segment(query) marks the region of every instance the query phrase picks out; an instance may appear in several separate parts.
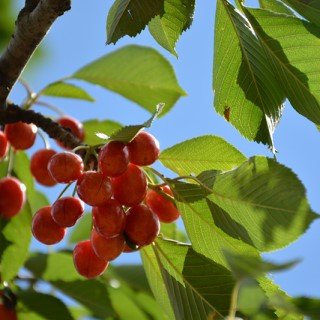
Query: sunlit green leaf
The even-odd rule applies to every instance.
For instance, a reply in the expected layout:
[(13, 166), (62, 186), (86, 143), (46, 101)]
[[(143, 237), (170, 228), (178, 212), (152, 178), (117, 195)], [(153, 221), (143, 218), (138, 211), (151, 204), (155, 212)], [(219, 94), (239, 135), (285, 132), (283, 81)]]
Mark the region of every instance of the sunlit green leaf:
[(68, 83), (64, 82), (54, 82), (45, 87), (40, 93), (41, 95), (57, 97), (66, 98), (70, 98), (84, 100), (92, 102), (94, 101), (94, 98), (83, 89), (80, 87), (73, 84)]
[(207, 170), (229, 170), (239, 165), (246, 160), (245, 156), (233, 146), (220, 137), (216, 136), (207, 135), (198, 137), (182, 142), (162, 151), (160, 155), (160, 160), (164, 165), (180, 175), (198, 174)]
[(69, 238), (68, 240), (70, 244), (75, 244), (79, 242), (80, 241), (85, 240), (90, 238), (90, 234), (92, 229), (92, 217), (91, 213), (88, 213), (81, 217), (81, 218), (77, 223), (70, 233)]
[(277, 79), (275, 83), (279, 84), (295, 110), (316, 124), (320, 124), (320, 94), (319, 90), (320, 82), (320, 69), (317, 62), (320, 58), (320, 29), (312, 24), (295, 17), (280, 15), (270, 11), (259, 9), (247, 9), (246, 14), (252, 25), (270, 63), (271, 68)]
[(150, 112), (154, 112), (155, 106), (159, 103), (165, 103), (165, 108), (163, 114), (169, 111), (179, 98), (185, 95), (185, 93), (178, 83), (173, 69), (168, 61), (154, 49), (140, 46), (130, 45), (106, 55), (82, 68), (71, 77), (81, 79), (91, 83), (99, 85), (105, 88), (120, 94), (129, 99), (135, 102)]
[(298, 0), (281, 0), (286, 3), (290, 6), (302, 16), (304, 17), (311, 22), (319, 26), (320, 26), (320, 2), (316, 0), (302, 0), (304, 1)]
[(102, 120), (95, 119), (91, 120), (83, 121), (83, 125), (85, 133), (85, 142), (89, 145), (95, 145), (100, 144), (102, 143), (101, 139), (97, 136), (97, 133), (102, 133), (108, 136), (109, 136), (114, 132), (118, 130), (122, 127), (120, 123), (110, 120)]
[(128, 35), (132, 37), (135, 36), (142, 31), (151, 19), (157, 15), (163, 16), (164, 11), (164, 0), (154, 0), (151, 2), (147, 0), (116, 0), (112, 6), (109, 12), (107, 20), (107, 44), (116, 43), (122, 36)]
[(294, 15), (292, 11), (285, 5), (279, 0), (259, 0), (260, 6), (261, 8), (273, 11), (277, 13), (280, 13), (290, 15)]
[(149, 23), (149, 30), (151, 34), (158, 43), (163, 47), (176, 56), (175, 46), (180, 36), (183, 31), (190, 27), (191, 23), (192, 23), (195, 5), (195, 0), (164, 0), (164, 10), (165, 12), (162, 17), (158, 16), (152, 19)]
[(277, 83), (268, 60), (262, 47), (255, 35), (250, 25), (240, 12), (233, 7), (227, 0), (217, 0), (215, 35), (214, 72), (214, 104), (216, 111), (222, 115), (243, 135), (248, 139), (268, 144), (274, 148), (273, 143), (273, 133), (281, 115), (282, 104), (285, 97)]

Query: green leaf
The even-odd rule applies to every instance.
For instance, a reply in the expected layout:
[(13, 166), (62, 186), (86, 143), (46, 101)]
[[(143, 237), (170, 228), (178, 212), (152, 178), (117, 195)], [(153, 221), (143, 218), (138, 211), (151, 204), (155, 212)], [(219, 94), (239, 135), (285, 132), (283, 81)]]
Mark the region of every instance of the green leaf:
[(291, 301), (295, 306), (295, 307), (299, 309), (301, 313), (302, 313), (306, 316), (310, 317), (311, 320), (316, 320), (320, 318), (320, 299), (308, 297), (296, 297), (291, 300)]
[(245, 278), (256, 278), (262, 276), (266, 273), (286, 270), (295, 266), (298, 262), (297, 260), (290, 262), (281, 264), (277, 264), (271, 263), (261, 259), (261, 257), (248, 256), (244, 254), (240, 254), (233, 252), (224, 250), (224, 254), (230, 268), (230, 269), (237, 280), (241, 280)]
[(22, 211), (17, 215), (8, 221), (1, 219), (0, 220), (0, 272), (2, 281), (11, 281), (17, 274), (27, 258), (28, 254), (28, 251), (31, 239), (31, 211), (28, 203), (26, 203)]
[(146, 273), (150, 286), (155, 297), (158, 303), (167, 316), (167, 320), (175, 319), (173, 308), (171, 304), (171, 301), (168, 295), (166, 287), (164, 283), (161, 270), (156, 256), (152, 247), (153, 246), (147, 246), (140, 250), (140, 254), (143, 262), (144, 269)]
[(125, 143), (129, 143), (139, 132), (145, 128), (149, 128), (152, 124), (155, 119), (160, 115), (164, 107), (164, 103), (161, 103), (156, 106), (156, 109), (153, 114), (147, 121), (140, 125), (131, 125), (120, 128), (119, 130), (115, 132), (110, 136), (108, 140), (120, 141)]
[[(320, 59), (320, 29), (314, 25), (296, 18), (277, 14), (270, 11), (258, 9), (247, 9), (246, 14), (251, 23), (270, 62), (270, 66), (277, 79), (276, 83), (279, 83), (295, 110), (316, 124), (320, 124), (320, 94), (319, 90), (320, 82), (320, 70), (316, 62)], [(291, 50), (294, 46), (295, 50)]]
[(181, 244), (171, 241), (157, 240), (155, 250), (164, 281), (175, 313), (176, 319), (208, 319), (214, 315), (219, 319), (228, 314), (231, 294), (235, 282), (231, 274), (227, 269), (220, 265), (215, 263), (196, 252), (190, 246)]
[(145, 271), (141, 265), (120, 265), (118, 266), (113, 266), (112, 269), (113, 275), (120, 280), (124, 281), (131, 288), (135, 290), (142, 290), (146, 292), (150, 292), (150, 288), (146, 277)]
[(272, 71), (266, 56), (248, 21), (230, 3), (225, 0), (219, 0), (217, 4), (215, 34), (214, 73), (214, 83), (213, 88), (215, 93), (214, 100), (214, 104), (217, 112), (224, 116), (238, 131), (248, 139), (268, 144), (274, 149), (273, 140), (273, 134), (282, 112), (282, 106), (285, 96), (277, 84), (276, 79)]
[(262, 251), (268, 251), (278, 249), (289, 244), (304, 233), (312, 221), (318, 217), (311, 209), (307, 201), (305, 188), (293, 172), (274, 160), (260, 156), (251, 158), (236, 169), (216, 176), (212, 194), (208, 196), (207, 204), (210, 208), (215, 224), (225, 232), (236, 239), (240, 239)]
[(285, 5), (281, 2), (278, 0), (259, 0), (260, 5), (262, 9), (264, 9), (272, 11), (278, 13), (286, 14), (289, 15), (294, 16), (293, 12)]
[(65, 304), (60, 300), (52, 295), (41, 293), (34, 291), (29, 290), (27, 291), (20, 291), (18, 294), (18, 300), (22, 303), (23, 307), (28, 309), (28, 310), (41, 317), (42, 319), (51, 320), (61, 319), (66, 320), (72, 320), (74, 319)]
[(206, 135), (190, 139), (162, 151), (159, 158), (163, 165), (180, 175), (200, 174), (203, 171), (214, 169), (215, 170), (230, 170), (239, 165), (246, 160), (246, 157), (234, 147), (223, 139), (216, 136)]
[(100, 280), (84, 280), (76, 271), (73, 265), (72, 255), (67, 253), (51, 253), (50, 255), (40, 254), (35, 254), (26, 262), (25, 267), (37, 277), (49, 283), (68, 296), (77, 301), (91, 311), (94, 316), (102, 318), (114, 315), (109, 296), (106, 286)]
[(64, 98), (70, 98), (84, 100), (92, 102), (95, 101), (94, 98), (83, 89), (78, 86), (64, 82), (60, 81), (62, 82), (55, 82), (50, 84), (40, 91), (40, 95), (50, 96)]
[(13, 169), (14, 173), (20, 181), (24, 183), (26, 187), (26, 191), (27, 199), (29, 203), (31, 209), (32, 215), (40, 208), (49, 204), (47, 197), (41, 192), (36, 190), (34, 183), (34, 179), (29, 169), (30, 167), (30, 160), (25, 152), (20, 151), (15, 154), (14, 165)]
[(84, 67), (75, 73), (72, 77), (96, 84), (120, 94), (129, 99), (135, 102), (150, 112), (154, 112), (154, 106), (160, 103), (165, 103), (165, 108), (164, 113), (169, 111), (179, 98), (185, 95), (185, 93), (178, 83), (174, 71), (168, 61), (154, 49), (140, 46), (130, 45), (108, 54)]
[(75, 244), (83, 240), (89, 239), (90, 237), (92, 226), (92, 213), (88, 213), (81, 217), (81, 218), (77, 223), (70, 233), (69, 238), (68, 240), (69, 244)]
[(83, 121), (83, 125), (85, 133), (85, 140), (84, 142), (91, 146), (96, 145), (101, 143), (101, 139), (97, 136), (97, 133), (102, 133), (109, 136), (110, 135), (114, 132), (118, 130), (122, 127), (120, 123), (110, 120), (105, 120), (101, 121), (97, 119), (92, 119), (94, 120), (88, 120), (84, 122)]
[(144, 312), (140, 309), (132, 299), (132, 298), (127, 295), (123, 291), (121, 287), (117, 288), (109, 287), (108, 290), (112, 304), (117, 314), (120, 318), (122, 320), (130, 320), (135, 319), (148, 320), (148, 318)]
[(311, 0), (302, 0), (304, 1), (298, 0), (281, 0), (286, 3), (290, 6), (302, 16), (311, 22), (319, 26), (320, 26), (320, 5), (319, 1)]
[(126, 35), (133, 37), (142, 31), (151, 19), (157, 15), (163, 16), (164, 10), (164, 0), (155, 0), (151, 1), (145, 0), (116, 0), (110, 9), (107, 20), (107, 44), (115, 43), (122, 37)]
[(195, 184), (185, 184), (185, 188), (177, 187), (177, 184), (169, 184), (177, 201), (176, 203), (181, 215), (189, 238), (192, 244), (193, 249), (219, 264), (228, 267), (228, 265), (223, 254), (223, 249), (228, 249), (232, 251), (246, 253), (255, 256), (259, 254), (257, 252), (253, 247), (238, 239), (238, 237), (233, 237), (219, 227), (219, 224), (216, 224), (213, 218), (213, 212), (211, 211), (211, 207), (206, 199), (207, 191), (205, 194), (202, 188)]
[(164, 12), (163, 16), (157, 16), (150, 21), (148, 26), (150, 32), (153, 37), (160, 45), (171, 53), (177, 56), (175, 49), (176, 42), (177, 42), (182, 32), (191, 26), (192, 23), (195, 5), (195, 0), (164, 0)]

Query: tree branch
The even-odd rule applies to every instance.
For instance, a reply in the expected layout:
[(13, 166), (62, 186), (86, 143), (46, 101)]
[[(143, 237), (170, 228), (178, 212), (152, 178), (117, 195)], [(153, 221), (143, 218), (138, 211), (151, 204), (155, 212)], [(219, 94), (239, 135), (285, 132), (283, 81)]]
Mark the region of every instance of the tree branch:
[(14, 33), (6, 49), (0, 58), (0, 109), (6, 108), (6, 100), (12, 88), (34, 52), (49, 30), (54, 21), (65, 12), (71, 8), (71, 0), (26, 0), (25, 7), (21, 10), (17, 19)]
[(49, 137), (60, 141), (67, 147), (73, 149), (79, 146), (84, 144), (68, 130), (63, 127), (54, 121), (32, 110), (27, 110), (23, 109), (16, 105), (9, 103), (7, 108), (0, 111), (0, 123), (3, 124), (13, 123), (21, 121), (27, 123), (32, 123), (47, 133)]

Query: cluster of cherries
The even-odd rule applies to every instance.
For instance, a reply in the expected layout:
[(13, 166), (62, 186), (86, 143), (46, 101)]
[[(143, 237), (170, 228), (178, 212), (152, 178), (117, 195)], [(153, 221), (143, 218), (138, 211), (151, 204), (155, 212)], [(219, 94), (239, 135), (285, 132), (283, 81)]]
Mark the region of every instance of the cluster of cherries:
[[(7, 124), (4, 131), (0, 131), (0, 160), (6, 157), (10, 146), (15, 150), (13, 151), (26, 150), (32, 147), (35, 141), (38, 128), (33, 124), (29, 124), (21, 122), (16, 122), (18, 123)], [(0, 218), (9, 219), (15, 216), (21, 211), (26, 199), (26, 188), (24, 184), (15, 177), (8, 176), (0, 179)], [(52, 186), (56, 184), (53, 178), (48, 175), (46, 167), (50, 158), (57, 153), (53, 150), (49, 149), (41, 149), (32, 156), (31, 161), (31, 165), (30, 169), (33, 175), (38, 182), (46, 186)], [(64, 127), (72, 131), (79, 139), (83, 140), (84, 134), (82, 124), (74, 118), (67, 116), (63, 116), (56, 121)]]
[[(85, 172), (85, 164), (80, 156), (69, 150), (58, 153), (50, 149), (40, 149), (31, 157), (30, 166), (31, 173), (38, 182), (46, 186), (52, 186), (57, 183), (68, 184), (76, 182), (75, 193), (79, 196), (61, 196), (52, 205), (40, 208), (33, 217), (32, 226), (32, 233), (37, 240), (48, 245), (56, 244), (62, 240), (66, 233), (66, 228), (74, 226), (84, 212), (84, 203), (92, 207), (92, 220), (93, 224), (90, 240), (81, 241), (75, 247), (73, 253), (74, 264), (79, 274), (87, 278), (93, 278), (103, 273), (111, 260), (115, 259), (123, 252), (131, 252), (152, 243), (160, 232), (160, 222), (170, 223), (176, 220), (180, 215), (174, 203), (173, 196), (169, 186), (165, 185), (149, 187), (147, 177), (142, 167), (151, 165), (158, 159), (160, 151), (159, 144), (156, 138), (145, 131), (140, 131), (131, 142), (126, 144), (118, 141), (110, 141), (99, 150), (97, 168), (91, 168)], [(0, 213), (2, 217), (9, 218), (18, 213), (21, 209), (25, 200), (25, 186), (15, 178), (8, 177), (0, 180)], [(69, 122), (58, 121), (62, 125), (70, 129), (80, 140), (85, 136), (80, 122), (68, 117)], [(11, 126), (18, 125), (27, 126), (35, 132), (34, 126), (20, 123), (5, 126), (5, 131), (3, 135), (15, 149), (26, 149), (25, 146), (17, 148), (8, 134)], [(14, 130), (19, 142), (22, 136)], [(8, 209), (15, 205), (14, 213)], [(16, 190), (11, 186), (16, 184)]]

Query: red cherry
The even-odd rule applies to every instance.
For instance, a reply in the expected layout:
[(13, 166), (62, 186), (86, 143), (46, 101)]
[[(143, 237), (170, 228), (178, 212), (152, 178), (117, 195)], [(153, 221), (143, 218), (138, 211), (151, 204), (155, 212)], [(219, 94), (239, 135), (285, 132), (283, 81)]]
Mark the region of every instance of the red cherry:
[[(69, 129), (79, 140), (83, 141), (84, 139), (85, 134), (83, 126), (83, 124), (76, 119), (72, 117), (68, 116), (63, 116), (57, 120), (57, 124), (58, 123), (65, 128)], [(61, 141), (57, 141), (57, 144), (63, 148), (66, 148)]]
[(76, 246), (73, 251), (73, 259), (75, 267), (79, 274), (89, 279), (96, 277), (102, 274), (108, 266), (108, 262), (104, 260), (99, 258), (95, 253), (92, 247), (90, 239), (85, 241), (79, 242)]
[(52, 186), (56, 185), (56, 181), (54, 180), (49, 172), (48, 168), (48, 164), (50, 160), (56, 153), (57, 152), (51, 149), (42, 149), (40, 150), (39, 150), (33, 154), (30, 160), (30, 170), (37, 182), (45, 186)]
[(115, 177), (120, 175), (125, 172), (128, 166), (129, 162), (129, 155), (128, 150), (125, 144), (117, 141), (112, 141), (107, 144), (100, 150), (98, 159), (99, 167), (100, 171), (106, 176)]
[(7, 219), (11, 218), (19, 213), (23, 206), (25, 202), (26, 197), (25, 195), (26, 189), (25, 185), (15, 178), (11, 177), (7, 177), (0, 179), (0, 217)]
[(33, 124), (29, 124), (21, 122), (15, 122), (17, 123), (7, 124), (5, 127), (5, 134), (9, 142), (14, 149), (19, 150), (24, 150), (29, 148), (34, 144), (36, 136), (37, 131), (37, 127)]
[(125, 231), (126, 236), (128, 237), (130, 241), (139, 246), (147, 245), (153, 242), (156, 237), (159, 233), (160, 229), (160, 223), (158, 218), (146, 205), (142, 204), (143, 205), (138, 205), (133, 207), (128, 210)]
[(103, 176), (102, 172), (91, 171), (87, 171), (78, 179), (77, 186), (77, 191), (79, 198), (89, 205), (94, 206), (102, 205), (110, 199), (112, 195), (112, 190), (111, 183), (109, 178)]
[(136, 250), (135, 250), (129, 247), (129, 246), (126, 242), (123, 250), (124, 253), (130, 253), (135, 252), (140, 249), (138, 246)]
[(138, 204), (142, 202), (145, 197), (147, 190), (147, 180), (145, 175), (141, 169), (133, 164), (129, 164), (127, 170), (123, 174), (118, 177), (112, 179), (112, 183), (114, 194), (114, 198), (118, 200), (122, 204), (126, 206), (133, 206)]
[(79, 199), (74, 197), (64, 197), (57, 200), (52, 206), (51, 210), (51, 214), (53, 219), (59, 226), (64, 227), (69, 227), (73, 226), (82, 215), (84, 211), (84, 206), (83, 202)]
[(48, 164), (48, 169), (51, 175), (57, 182), (62, 183), (69, 183), (76, 180), (80, 178), (83, 172), (84, 166), (83, 162), (81, 157), (74, 153), (70, 152), (62, 152), (58, 153), (51, 158)]
[[(153, 190), (149, 189), (146, 196), (145, 201), (146, 203), (153, 212), (154, 213), (158, 216), (160, 221), (166, 223), (170, 223), (178, 219), (180, 215), (180, 214), (174, 203), (157, 192)], [(169, 186), (165, 186), (161, 188), (165, 193), (171, 196), (173, 195), (171, 190)]]
[(0, 159), (4, 157), (5, 156), (6, 156), (8, 149), (8, 143), (7, 138), (3, 131), (0, 131)]
[(158, 140), (152, 135), (144, 131), (140, 131), (137, 135), (128, 145), (129, 154), (130, 162), (140, 166), (144, 166), (149, 165), (153, 163), (158, 159), (160, 152), (160, 148)]
[(107, 238), (116, 236), (120, 234), (124, 229), (125, 225), (126, 215), (121, 205), (118, 201), (114, 199), (109, 199), (104, 205), (98, 206), (93, 207), (92, 211), (93, 217), (93, 224), (97, 232), (98, 232), (103, 236)]
[(4, 304), (0, 304), (0, 319), (5, 320), (15, 320), (19, 319), (17, 317), (16, 311), (14, 309), (10, 309), (5, 306)]
[(36, 239), (42, 243), (49, 245), (55, 244), (61, 241), (66, 233), (66, 229), (58, 225), (53, 219), (51, 215), (51, 206), (45, 206), (38, 210), (34, 216), (32, 222), (32, 231), (33, 235)]
[(111, 238), (106, 238), (101, 235), (94, 229), (93, 228), (91, 235), (91, 241), (93, 249), (97, 256), (102, 259), (108, 261), (114, 260), (116, 258), (121, 254), (124, 248), (125, 244), (125, 240), (123, 235), (121, 234)]

